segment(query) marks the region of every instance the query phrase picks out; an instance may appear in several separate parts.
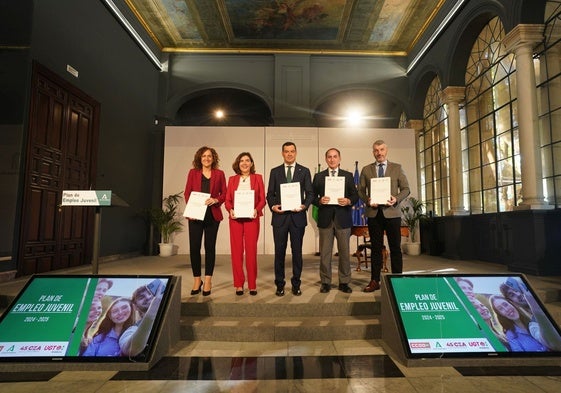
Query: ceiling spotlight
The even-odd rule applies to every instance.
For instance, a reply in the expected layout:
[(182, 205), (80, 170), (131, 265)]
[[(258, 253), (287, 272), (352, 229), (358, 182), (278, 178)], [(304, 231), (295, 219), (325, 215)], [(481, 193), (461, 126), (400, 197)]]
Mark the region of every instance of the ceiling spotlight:
[(215, 112), (215, 116), (217, 119), (221, 119), (224, 118), (225, 115), (223, 110), (216, 110)]
[(357, 110), (352, 110), (347, 113), (345, 117), (345, 121), (348, 125), (352, 126), (356, 126), (360, 124), (363, 120), (363, 115)]

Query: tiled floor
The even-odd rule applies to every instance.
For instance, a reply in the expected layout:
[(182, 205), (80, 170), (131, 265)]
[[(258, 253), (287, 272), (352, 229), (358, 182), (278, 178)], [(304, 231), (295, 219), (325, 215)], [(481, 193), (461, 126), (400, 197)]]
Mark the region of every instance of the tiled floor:
[[(55, 392), (59, 393), (92, 392), (151, 392), (397, 392), (401, 393), (416, 392), (561, 392), (561, 359), (556, 366), (526, 366), (522, 360), (518, 365), (495, 367), (406, 367), (389, 357), (383, 349), (379, 340), (358, 340), (331, 341), (249, 342), (182, 341), (165, 357), (149, 371), (81, 371), (41, 372), (31, 363), (28, 372), (7, 373), (0, 372), (0, 392)], [(329, 294), (319, 294), (318, 257), (306, 255), (302, 287), (303, 295), (297, 298), (288, 293), (282, 298), (274, 296), (272, 256), (263, 256), (259, 258), (258, 296), (235, 297), (228, 256), (218, 256), (211, 297), (190, 296), (192, 281), (187, 255), (167, 258), (141, 257), (105, 263), (100, 266), (99, 274), (173, 274), (182, 276), (182, 302), (241, 302), (253, 304), (358, 302), (379, 300), (379, 291), (374, 295), (359, 291), (369, 281), (369, 271), (354, 272), (351, 286), (355, 291), (349, 295), (341, 293), (334, 288)], [(426, 271), (453, 269), (468, 273), (507, 272), (504, 266), (478, 262), (454, 261), (428, 256), (404, 257), (405, 271)], [(527, 277), (538, 293), (548, 294), (561, 292), (561, 277)], [(25, 282), (24, 278), (8, 283), (0, 283), (0, 295), (16, 295)], [(64, 271), (71, 274), (91, 274), (90, 266)], [(557, 313), (556, 304), (551, 304), (550, 312)]]

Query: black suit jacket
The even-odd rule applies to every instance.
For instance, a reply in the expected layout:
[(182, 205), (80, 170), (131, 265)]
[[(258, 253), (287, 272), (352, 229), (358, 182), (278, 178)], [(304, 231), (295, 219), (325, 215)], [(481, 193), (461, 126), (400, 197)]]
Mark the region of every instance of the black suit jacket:
[(287, 220), (292, 220), (297, 227), (305, 227), (307, 224), (306, 210), (313, 201), (313, 192), (310, 172), (308, 168), (296, 163), (292, 179), (292, 182), (300, 182), (301, 188), (301, 196), (302, 204), (305, 205), (305, 209), (299, 212), (286, 211), (281, 214), (272, 212), (272, 206), (281, 204), (280, 197), (280, 185), (287, 182), (284, 164), (271, 169), (268, 184), (268, 189), (266, 198), (269, 207), (272, 213), (272, 226), (282, 226), (287, 224)]
[(334, 218), (342, 228), (348, 228), (352, 227), (352, 206), (359, 200), (358, 192), (354, 183), (354, 178), (351, 172), (340, 169), (338, 171), (338, 177), (345, 177), (345, 192), (344, 196), (350, 200), (351, 204), (347, 206), (331, 205), (320, 204), (320, 200), (325, 194), (325, 178), (330, 175), (328, 169), (315, 174), (313, 181), (314, 199), (313, 204), (318, 207), (318, 220), (317, 224), (319, 228), (327, 228)]

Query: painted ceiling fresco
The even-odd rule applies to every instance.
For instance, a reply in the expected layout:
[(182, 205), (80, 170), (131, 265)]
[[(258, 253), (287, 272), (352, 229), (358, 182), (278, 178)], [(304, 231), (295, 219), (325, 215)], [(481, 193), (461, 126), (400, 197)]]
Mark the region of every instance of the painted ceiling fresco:
[(194, 51), (260, 52), (300, 51), (314, 53), (359, 53), (405, 55), (413, 47), (445, 0), (223, 0), (124, 0), (152, 38), (164, 52)]

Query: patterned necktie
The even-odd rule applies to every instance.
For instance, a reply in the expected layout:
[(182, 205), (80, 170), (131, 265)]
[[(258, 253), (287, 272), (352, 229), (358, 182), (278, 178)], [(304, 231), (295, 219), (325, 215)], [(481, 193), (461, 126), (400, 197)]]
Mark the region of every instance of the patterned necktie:
[(288, 166), (288, 167), (286, 175), (287, 182), (291, 182), (292, 180), (292, 169), (291, 171), (292, 166)]
[(384, 177), (384, 164), (379, 164), (378, 169), (378, 177)]
[(332, 170), (331, 172), (331, 176), (334, 177), (335, 177), (336, 171), (337, 170)]

